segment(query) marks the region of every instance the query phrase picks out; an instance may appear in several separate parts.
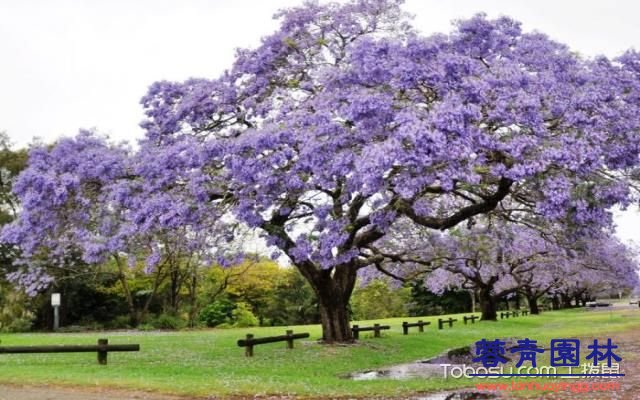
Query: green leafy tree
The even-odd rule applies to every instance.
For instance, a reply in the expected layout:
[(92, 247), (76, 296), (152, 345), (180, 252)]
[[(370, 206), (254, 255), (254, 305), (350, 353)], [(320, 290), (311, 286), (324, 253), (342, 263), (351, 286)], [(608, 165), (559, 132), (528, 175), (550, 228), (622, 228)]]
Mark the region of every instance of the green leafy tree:
[(261, 325), (267, 321), (268, 315), (269, 305), (276, 289), (277, 284), (282, 278), (286, 274), (286, 270), (271, 260), (259, 259), (256, 260), (252, 259), (231, 268), (230, 272), (242, 272), (242, 279), (236, 279), (228, 284), (226, 291), (233, 301), (246, 303), (259, 320)]
[(471, 309), (471, 296), (468, 291), (460, 290), (449, 290), (445, 291), (441, 294), (435, 294), (424, 287), (423, 281), (417, 281), (411, 285), (411, 298), (409, 308), (409, 313), (413, 316), (440, 315), (444, 314), (466, 312)]
[[(30, 328), (35, 315), (29, 308), (31, 304), (29, 297), (25, 295), (23, 291), (15, 287), (5, 280), (5, 274), (12, 271), (14, 259), (18, 256), (15, 247), (0, 243), (0, 330), (7, 331), (21, 331)], [(5, 132), (0, 132), (0, 227), (14, 220), (19, 207), (18, 202), (12, 191), (12, 187), (15, 177), (26, 167), (27, 153), (25, 149), (13, 150), (9, 137)]]
[(293, 268), (287, 268), (279, 275), (269, 300), (265, 314), (269, 325), (290, 325), (311, 324), (320, 323), (320, 318), (318, 304), (311, 287), (297, 269)]
[(391, 287), (386, 280), (380, 279), (376, 279), (366, 285), (355, 288), (351, 302), (352, 320), (365, 320), (404, 316), (408, 315), (408, 311), (407, 306), (410, 300), (410, 288), (401, 287), (396, 289)]

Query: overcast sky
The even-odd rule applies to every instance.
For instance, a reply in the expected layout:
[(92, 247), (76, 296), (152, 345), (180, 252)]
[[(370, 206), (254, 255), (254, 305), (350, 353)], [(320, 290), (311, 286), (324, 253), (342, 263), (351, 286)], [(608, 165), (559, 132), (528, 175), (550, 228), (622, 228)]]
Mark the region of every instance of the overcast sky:
[[(161, 79), (182, 80), (192, 77), (214, 77), (230, 66), (236, 47), (256, 46), (262, 36), (274, 30), (278, 24), (270, 18), (279, 8), (300, 4), (300, 0), (36, 0), (0, 0), (0, 131), (6, 131), (16, 145), (26, 146), (35, 135), (49, 142), (62, 135), (74, 135), (79, 128), (96, 128), (116, 139), (134, 140), (143, 134), (137, 124), (143, 118), (139, 100), (151, 83)], [(629, 0), (584, 1), (572, 0), (497, 0), (489, 1), (467, 0), (408, 0), (404, 8), (415, 15), (415, 26), (424, 33), (449, 31), (451, 20), (468, 17), (482, 10), (491, 16), (508, 15), (523, 22), (524, 30), (541, 30), (585, 56), (602, 54), (613, 57), (630, 48), (640, 49), (640, 2)], [(634, 210), (617, 219), (621, 238), (630, 239), (640, 232), (638, 212)]]

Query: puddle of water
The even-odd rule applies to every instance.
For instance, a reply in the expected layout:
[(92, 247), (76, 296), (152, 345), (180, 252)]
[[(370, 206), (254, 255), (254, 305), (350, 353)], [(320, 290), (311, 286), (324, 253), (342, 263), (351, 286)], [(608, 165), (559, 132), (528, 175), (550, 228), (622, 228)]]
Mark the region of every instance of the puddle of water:
[(471, 363), (473, 356), (471, 347), (467, 346), (450, 350), (444, 354), (427, 360), (423, 360), (411, 363), (395, 365), (384, 369), (356, 372), (341, 377), (354, 380), (374, 380), (383, 378), (392, 379), (426, 378), (435, 377), (444, 377), (444, 368), (439, 364), (459, 365), (467, 363)]
[(386, 369), (351, 373), (343, 377), (354, 380), (374, 380), (382, 378), (395, 379), (425, 378), (434, 377), (444, 377), (444, 369), (440, 365), (419, 362), (415, 363), (397, 365)]
[[(450, 350), (444, 354), (427, 360), (423, 360), (405, 364), (396, 365), (385, 369), (356, 372), (341, 376), (343, 378), (361, 381), (381, 379), (399, 379), (444, 377), (444, 368), (439, 364), (446, 364), (453, 366), (471, 363), (475, 353), (475, 346), (472, 345)], [(444, 392), (422, 395), (418, 397), (412, 397), (411, 400), (473, 400), (496, 399), (497, 395), (489, 393), (457, 391), (459, 392)], [(504, 339), (507, 343), (507, 349), (515, 343), (513, 339)]]

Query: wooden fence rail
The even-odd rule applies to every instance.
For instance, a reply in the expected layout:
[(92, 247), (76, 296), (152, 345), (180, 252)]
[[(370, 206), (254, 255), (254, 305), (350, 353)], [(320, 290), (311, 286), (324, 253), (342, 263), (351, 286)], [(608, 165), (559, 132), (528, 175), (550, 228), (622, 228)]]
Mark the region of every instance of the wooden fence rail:
[(410, 327), (418, 327), (419, 332), (424, 332), (424, 326), (432, 324), (429, 322), (424, 322), (421, 320), (417, 321), (419, 322), (412, 323), (406, 322), (406, 321), (402, 323), (403, 333), (404, 335), (408, 335), (408, 331)]
[(475, 324), (475, 320), (480, 318), (480, 317), (474, 315), (474, 316), (463, 316), (464, 324), (467, 325), (467, 321), (471, 321), (472, 324)]
[(248, 358), (253, 356), (253, 347), (256, 345), (286, 341), (288, 349), (294, 349), (294, 340), (298, 339), (307, 338), (311, 335), (308, 333), (300, 333), (294, 334), (292, 330), (287, 330), (285, 335), (259, 338), (254, 338), (254, 334), (247, 334), (245, 339), (241, 339), (236, 342), (239, 347), (245, 347), (245, 354)]
[(73, 353), (96, 352), (98, 363), (102, 365), (107, 365), (108, 352), (131, 352), (140, 350), (140, 344), (108, 345), (108, 339), (99, 339), (97, 345), (60, 345), (38, 346), (4, 346), (0, 347), (0, 354), (28, 354), (51, 353)]
[(359, 339), (359, 332), (368, 331), (374, 331), (374, 337), (380, 337), (380, 331), (383, 330), (387, 330), (391, 327), (387, 325), (383, 325), (375, 324), (373, 326), (365, 327), (360, 327), (357, 325), (353, 325), (352, 330), (354, 340), (355, 339)]
[(453, 322), (456, 322), (457, 320), (458, 319), (450, 318), (446, 320), (440, 319), (438, 319), (438, 328), (439, 330), (443, 329), (443, 324), (449, 324), (450, 329), (453, 325)]

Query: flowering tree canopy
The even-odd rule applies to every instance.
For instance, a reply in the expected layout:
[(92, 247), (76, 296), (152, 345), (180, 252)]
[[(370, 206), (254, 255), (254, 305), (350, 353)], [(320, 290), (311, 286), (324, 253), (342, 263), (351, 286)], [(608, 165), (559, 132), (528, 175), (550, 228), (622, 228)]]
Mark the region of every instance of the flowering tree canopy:
[[(22, 210), (18, 219), (3, 230), (3, 241), (19, 245), (26, 268), (11, 273), (8, 277), (33, 294), (51, 283), (46, 267), (63, 267), (71, 255), (79, 254), (85, 263), (98, 264), (112, 258), (120, 270), (119, 279), (129, 306), (133, 322), (138, 323), (133, 298), (123, 271), (127, 264), (133, 266), (141, 256), (146, 263), (145, 271), (149, 273), (158, 269), (176, 269), (179, 259), (211, 257), (216, 248), (215, 238), (206, 233), (215, 226), (217, 221), (208, 209), (203, 213), (196, 203), (183, 196), (184, 190), (149, 192), (160, 178), (147, 173), (157, 163), (169, 164), (161, 158), (154, 158), (148, 153), (134, 154), (126, 145), (114, 145), (90, 132), (81, 132), (77, 137), (63, 139), (50, 149), (45, 147), (32, 149), (29, 156), (29, 166), (19, 177), (13, 188), (22, 202)], [(174, 157), (173, 166), (181, 163)], [(175, 173), (171, 179), (180, 179)], [(148, 308), (151, 295), (144, 308)], [(201, 224), (209, 224), (206, 230)]]
[[(421, 227), (443, 230), (504, 204), (553, 220), (569, 220), (578, 225), (610, 223), (609, 206), (629, 201), (628, 186), (611, 172), (637, 165), (640, 139), (640, 55), (631, 51), (616, 59), (584, 59), (540, 33), (525, 33), (518, 22), (505, 17), (490, 21), (482, 14), (456, 24), (451, 34), (425, 37), (413, 29), (398, 0), (355, 0), (344, 4), (311, 2), (279, 13), (280, 28), (254, 49), (238, 51), (234, 64), (218, 78), (154, 83), (142, 100), (147, 118), (142, 124), (147, 134), (125, 172), (109, 167), (100, 173), (92, 166), (86, 167), (107, 185), (117, 186), (105, 196), (121, 194), (120, 182), (135, 181), (140, 195), (122, 229), (128, 234), (156, 226), (188, 226), (191, 231), (219, 235), (211, 221), (227, 213), (263, 234), (268, 243), (290, 259), (311, 284), (319, 298), (324, 337), (328, 341), (350, 341), (351, 335), (346, 307), (359, 269), (372, 265), (383, 256), (372, 251), (372, 244), (388, 235), (390, 226), (401, 217)], [(24, 197), (51, 196), (25, 180), (17, 192)], [(46, 205), (25, 201), (25, 215), (48, 214)]]
[[(585, 294), (596, 294), (600, 289), (615, 287), (632, 289), (638, 284), (637, 265), (633, 251), (614, 238), (604, 235), (581, 238), (578, 242), (553, 239), (543, 232), (513, 224), (494, 223), (485, 226), (468, 229), (458, 229), (451, 234), (443, 234), (438, 243), (447, 242), (447, 246), (439, 245), (437, 249), (425, 249), (426, 254), (440, 254), (437, 258), (431, 260), (426, 278), (426, 286), (437, 294), (448, 288), (460, 288), (473, 289), (478, 294), (482, 311), (482, 320), (496, 320), (496, 304), (499, 299), (520, 292), (525, 295), (533, 314), (538, 314), (537, 300), (545, 294), (559, 294), (567, 302), (573, 298)], [(406, 271), (406, 266), (395, 265), (398, 274)]]

